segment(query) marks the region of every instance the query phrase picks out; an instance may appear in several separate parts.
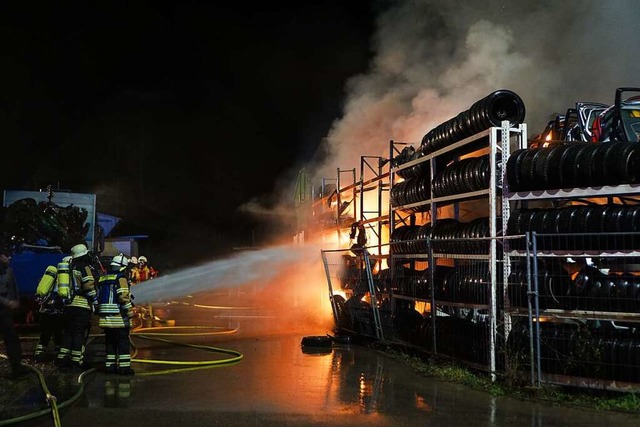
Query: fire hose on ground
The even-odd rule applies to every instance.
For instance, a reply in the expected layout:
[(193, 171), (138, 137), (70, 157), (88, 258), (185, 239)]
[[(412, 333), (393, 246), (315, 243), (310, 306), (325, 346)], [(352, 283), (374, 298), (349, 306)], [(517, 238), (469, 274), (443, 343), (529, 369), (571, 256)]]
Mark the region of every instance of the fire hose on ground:
[[(40, 385), (44, 393), (48, 405), (51, 409), (44, 409), (39, 411), (26, 414), (22, 416), (0, 421), (0, 426), (10, 425), (41, 417), (51, 413), (55, 427), (61, 426), (59, 410), (73, 403), (82, 395), (84, 388), (84, 384), (82, 380), (84, 376), (95, 370), (94, 369), (83, 372), (78, 379), (78, 383), (79, 387), (76, 393), (69, 399), (63, 402), (58, 405), (56, 396), (52, 395), (47, 385), (42, 372), (33, 366), (24, 363), (22, 364), (35, 372), (38, 377)], [(6, 355), (0, 353), (0, 356), (6, 359)]]
[[(184, 343), (162, 337), (222, 335), (237, 333), (237, 329), (220, 328), (211, 326), (174, 326), (144, 327), (140, 321), (140, 324), (131, 329), (130, 338), (132, 353), (132, 363), (138, 363), (175, 366), (176, 368), (139, 374), (141, 376), (168, 374), (214, 367), (233, 365), (238, 363), (243, 359), (243, 354), (234, 350), (204, 345)], [(230, 355), (230, 357), (221, 359), (197, 361), (188, 361), (145, 359), (137, 359), (138, 349), (132, 339), (134, 336), (142, 339), (162, 342), (184, 347), (190, 347), (210, 352)], [(0, 421), (0, 426), (12, 425), (51, 414), (54, 427), (61, 427), (59, 410), (69, 406), (81, 397), (84, 391), (84, 378), (97, 371), (94, 367), (81, 373), (77, 379), (78, 389), (72, 397), (59, 403), (56, 397), (50, 392), (42, 372), (32, 365), (22, 364), (37, 374), (49, 408), (30, 413), (10, 419)], [(28, 337), (22, 339), (38, 339), (38, 337)], [(102, 334), (93, 334), (89, 337), (99, 336)], [(0, 353), (0, 357), (6, 358), (8, 357)], [(202, 332), (207, 329), (211, 332)], [(215, 331), (210, 329), (222, 329)]]

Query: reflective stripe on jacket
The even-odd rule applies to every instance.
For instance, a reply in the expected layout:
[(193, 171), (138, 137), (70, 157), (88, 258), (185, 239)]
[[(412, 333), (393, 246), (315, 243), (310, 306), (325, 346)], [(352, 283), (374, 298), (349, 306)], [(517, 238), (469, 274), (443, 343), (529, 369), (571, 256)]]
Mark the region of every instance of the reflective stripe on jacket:
[(74, 296), (72, 301), (67, 305), (91, 310), (92, 306), (96, 299), (95, 280), (91, 267), (87, 265), (83, 265), (79, 266), (72, 266), (71, 273), (71, 284), (74, 288)]
[(133, 315), (133, 306), (131, 302), (128, 282), (126, 274), (123, 270), (115, 272), (111, 272), (101, 277), (98, 282), (98, 302), (99, 326), (103, 328), (122, 328), (130, 326), (130, 319)]

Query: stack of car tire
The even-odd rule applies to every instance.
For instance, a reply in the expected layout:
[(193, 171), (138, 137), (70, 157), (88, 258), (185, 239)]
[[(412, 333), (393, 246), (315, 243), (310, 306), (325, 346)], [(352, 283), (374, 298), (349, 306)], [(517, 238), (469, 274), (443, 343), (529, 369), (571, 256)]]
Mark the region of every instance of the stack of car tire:
[[(525, 107), (521, 98), (515, 93), (509, 90), (503, 89), (492, 93), (474, 103), (469, 109), (442, 123), (423, 136), (419, 152), (429, 154), (446, 147), (456, 142), (472, 136), (492, 127), (501, 126), (502, 121), (509, 121), (511, 125), (521, 124), (525, 116)], [(486, 141), (479, 141), (477, 147), (486, 146)]]
[(605, 142), (596, 144), (590, 143), (570, 143), (540, 148), (531, 148), (515, 150), (511, 155), (507, 163), (507, 176), (509, 187), (509, 191), (513, 192), (601, 186), (608, 185), (633, 184), (640, 182), (640, 144), (631, 142)]
[[(491, 167), (488, 154), (483, 156), (466, 158), (453, 162), (442, 170), (434, 177), (433, 184), (433, 192), (435, 197), (439, 197), (457, 194), (472, 192), (489, 188)], [(497, 175), (500, 176), (500, 157), (498, 153), (496, 161), (498, 167), (498, 171)], [(502, 184), (498, 182), (498, 188)]]
[[(394, 185), (390, 192), (391, 205), (395, 206), (401, 206), (415, 204), (430, 199), (431, 193), (430, 176), (421, 176), (423, 177), (410, 178), (398, 183)], [(428, 204), (425, 204), (417, 206), (404, 209), (412, 212), (419, 212), (428, 211), (430, 208)]]
[[(394, 254), (428, 254), (428, 241), (431, 241), (433, 251), (440, 253), (463, 253), (486, 254), (489, 247), (489, 242), (486, 238), (490, 235), (489, 217), (479, 217), (467, 222), (461, 222), (452, 218), (446, 218), (438, 220), (433, 227), (430, 222), (423, 225), (405, 225), (397, 227), (390, 236), (391, 249)], [(501, 225), (501, 219), (497, 217), (496, 223)]]
[[(584, 378), (595, 378), (618, 381), (625, 383), (640, 383), (640, 334), (637, 328), (621, 327), (605, 322), (571, 323), (542, 322), (535, 326), (540, 327), (540, 349), (541, 369), (544, 373), (566, 375)], [(515, 321), (507, 342), (507, 353), (510, 360), (519, 360), (523, 372), (530, 361), (528, 357), (530, 336), (525, 318)]]
[[(503, 89), (491, 93), (473, 104), (470, 109), (464, 111), (425, 134), (418, 149), (409, 146), (405, 147), (399, 155), (392, 159), (392, 166), (397, 167), (408, 162), (416, 160), (443, 148), (495, 126), (501, 126), (502, 121), (509, 121), (512, 126), (523, 123), (525, 115), (524, 103), (518, 95), (510, 90)], [(448, 166), (446, 165), (459, 156), (459, 150), (453, 150), (442, 156), (436, 158), (436, 169), (438, 173), (431, 183), (430, 164), (427, 160), (397, 171), (397, 175), (405, 180), (395, 185), (391, 190), (391, 201), (393, 206), (411, 205), (430, 198), (431, 185), (436, 196), (465, 193), (488, 188), (490, 167), (488, 156), (458, 160)], [(479, 148), (486, 146), (486, 137), (472, 143)], [(428, 206), (407, 209), (416, 212), (427, 210)], [(464, 151), (469, 152), (474, 150), (473, 146), (465, 146)]]
[[(542, 208), (520, 209), (512, 211), (507, 226), (508, 235), (522, 235), (528, 232), (534, 232), (544, 235), (536, 239), (538, 250), (628, 250), (640, 247), (639, 235), (635, 233), (640, 233), (640, 205), (612, 204), (602, 205), (593, 204), (587, 205), (575, 205), (556, 208)], [(518, 247), (518, 240), (513, 243)]]

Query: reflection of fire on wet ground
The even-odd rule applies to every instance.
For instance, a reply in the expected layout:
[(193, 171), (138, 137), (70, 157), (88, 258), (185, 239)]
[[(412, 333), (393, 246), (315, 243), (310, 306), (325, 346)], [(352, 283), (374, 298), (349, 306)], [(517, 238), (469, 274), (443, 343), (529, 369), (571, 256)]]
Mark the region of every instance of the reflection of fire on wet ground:
[(156, 326), (206, 326), (225, 327), (236, 330), (239, 335), (267, 335), (296, 332), (307, 332), (321, 335), (332, 331), (334, 327), (329, 299), (321, 292), (302, 292), (296, 289), (296, 285), (292, 285), (283, 280), (277, 281), (278, 285), (269, 284), (260, 288), (250, 285), (239, 288), (200, 293), (182, 298), (173, 299), (167, 302), (150, 304)]

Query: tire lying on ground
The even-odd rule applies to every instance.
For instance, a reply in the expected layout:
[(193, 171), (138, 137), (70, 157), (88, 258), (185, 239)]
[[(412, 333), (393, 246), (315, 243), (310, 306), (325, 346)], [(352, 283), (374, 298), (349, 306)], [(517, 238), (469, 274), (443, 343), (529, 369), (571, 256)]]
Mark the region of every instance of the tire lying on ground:
[(328, 336), (307, 336), (302, 338), (301, 345), (304, 347), (330, 347), (332, 344), (332, 338)]

